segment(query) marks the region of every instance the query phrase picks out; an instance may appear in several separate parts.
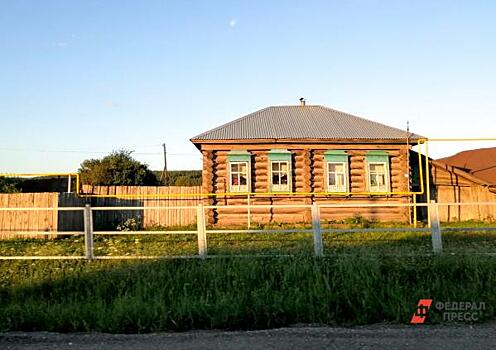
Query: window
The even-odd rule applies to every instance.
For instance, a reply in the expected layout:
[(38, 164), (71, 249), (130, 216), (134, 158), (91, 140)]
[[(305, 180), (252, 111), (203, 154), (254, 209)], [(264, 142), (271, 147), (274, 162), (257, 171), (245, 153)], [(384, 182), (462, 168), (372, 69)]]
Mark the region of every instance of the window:
[(347, 192), (347, 164), (343, 162), (327, 162), (327, 192)]
[(327, 192), (347, 192), (348, 186), (348, 156), (346, 152), (341, 150), (331, 150), (324, 152), (326, 181), (327, 188)]
[(230, 192), (248, 192), (248, 162), (230, 162)]
[(289, 163), (286, 161), (271, 161), (271, 171), (272, 177), (271, 189), (274, 191), (290, 191), (289, 180)]
[(388, 192), (388, 180), (387, 163), (369, 163), (369, 188), (370, 192)]
[(366, 155), (367, 162), (368, 166), (368, 186), (370, 192), (390, 192), (389, 179), (389, 158), (386, 152), (382, 151), (369, 151)]
[(285, 149), (273, 149), (268, 152), (269, 165), (270, 173), (270, 190), (276, 192), (291, 192), (291, 152)]
[(242, 150), (238, 151), (232, 151), (227, 154), (228, 159), (229, 181), (229, 192), (250, 192), (250, 163), (251, 155), (249, 152)]

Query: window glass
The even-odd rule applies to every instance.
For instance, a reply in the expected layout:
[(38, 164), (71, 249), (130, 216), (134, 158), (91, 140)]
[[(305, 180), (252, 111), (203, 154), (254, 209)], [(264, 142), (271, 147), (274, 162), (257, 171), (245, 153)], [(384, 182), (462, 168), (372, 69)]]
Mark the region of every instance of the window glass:
[(338, 162), (327, 162), (327, 174), (328, 188), (328, 192), (347, 192), (347, 163)]
[(388, 172), (387, 168), (388, 168), (386, 163), (369, 163), (369, 188), (371, 192), (388, 192)]
[(230, 192), (248, 192), (248, 177), (249, 179), (248, 168), (249, 170), (248, 162), (230, 162)]
[(289, 180), (290, 176), (289, 169), (289, 163), (285, 161), (271, 161), (271, 170), (272, 174), (271, 177), (272, 181), (271, 186), (272, 190), (277, 191), (290, 191)]

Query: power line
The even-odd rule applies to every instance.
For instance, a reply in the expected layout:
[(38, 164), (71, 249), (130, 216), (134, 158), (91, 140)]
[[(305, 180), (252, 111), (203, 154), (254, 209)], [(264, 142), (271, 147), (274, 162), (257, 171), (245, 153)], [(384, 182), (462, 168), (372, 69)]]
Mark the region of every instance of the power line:
[[(52, 153), (68, 153), (91, 154), (108, 154), (113, 151), (101, 151), (79, 150), (60, 150), (40, 149), (36, 149), (14, 148), (0, 148), (0, 151), (12, 151), (29, 152)], [(201, 156), (201, 154), (195, 153), (167, 153), (167, 155), (174, 156)], [(160, 152), (133, 152), (133, 154), (138, 155), (154, 155), (158, 156), (164, 154)]]
[(182, 156), (201, 156), (199, 157), (203, 156), (199, 153), (167, 153), (167, 155)]
[[(101, 151), (79, 150), (61, 150), (39, 149), (35, 149), (13, 148), (0, 148), (1, 151), (14, 151), (29, 152), (52, 153), (71, 153), (94, 154), (108, 154), (112, 152), (110, 151)], [(160, 155), (160, 153), (142, 152), (133, 152), (133, 154), (148, 155)]]

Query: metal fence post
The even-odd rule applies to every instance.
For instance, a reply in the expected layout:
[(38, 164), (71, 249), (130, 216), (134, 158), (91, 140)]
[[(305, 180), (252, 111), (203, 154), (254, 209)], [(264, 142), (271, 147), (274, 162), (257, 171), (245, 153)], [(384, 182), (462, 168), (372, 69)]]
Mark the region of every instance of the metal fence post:
[(199, 256), (203, 258), (205, 258), (207, 254), (207, 242), (206, 237), (205, 216), (203, 204), (199, 204), (197, 207), (197, 226), (198, 244), (198, 248)]
[(93, 223), (92, 212), (90, 204), (86, 204), (83, 212), (84, 216), (84, 222), (85, 244), (85, 255), (86, 259), (91, 260), (94, 258), (93, 234)]
[(438, 204), (433, 201), (429, 205), (429, 209), (431, 226), (431, 230), (432, 248), (435, 253), (442, 253), (442, 242), (441, 229), (439, 217), (439, 209)]
[(314, 245), (314, 250), (315, 256), (323, 256), (323, 245), (321, 232), (320, 217), (319, 209), (317, 205), (318, 204), (314, 202), (311, 207), (312, 225)]

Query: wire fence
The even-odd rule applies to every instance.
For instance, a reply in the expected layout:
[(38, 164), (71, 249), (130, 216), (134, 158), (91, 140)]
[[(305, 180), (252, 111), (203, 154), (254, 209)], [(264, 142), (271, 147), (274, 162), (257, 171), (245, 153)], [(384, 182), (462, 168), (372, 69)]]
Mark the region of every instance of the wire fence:
[[(391, 254), (408, 255), (454, 253), (495, 254), (496, 250), (496, 224), (478, 222), (440, 223), (439, 208), (445, 206), (496, 205), (494, 202), (460, 203), (433, 203), (420, 203), (341, 204), (275, 205), (235, 205), (227, 208), (244, 210), (248, 216), (246, 228), (212, 226), (207, 223), (210, 211), (227, 207), (218, 205), (176, 206), (147, 206), (146, 210), (183, 210), (194, 211), (196, 218), (196, 226), (185, 229), (127, 230), (96, 230), (93, 220), (96, 213), (107, 211), (140, 211), (146, 207), (93, 207), (88, 204), (84, 207), (34, 208), (0, 208), (1, 211), (17, 212), (36, 211), (69, 211), (78, 212), (83, 216), (84, 227), (83, 231), (15, 231), (16, 238), (0, 241), (0, 260), (49, 259), (83, 259), (87, 260), (110, 259), (149, 259), (204, 258), (231, 256), (289, 256), (299, 254), (307, 254), (319, 257), (335, 254)], [(418, 207), (426, 207), (429, 214), (429, 223), (423, 227), (415, 227), (411, 224), (373, 227), (369, 222), (341, 223), (331, 222), (322, 218), (321, 211), (350, 207), (370, 208), (397, 207), (410, 208), (414, 205)], [(310, 211), (310, 221), (298, 224), (270, 225), (253, 228), (250, 218), (251, 213), (263, 208), (272, 210), (285, 207)]]

